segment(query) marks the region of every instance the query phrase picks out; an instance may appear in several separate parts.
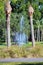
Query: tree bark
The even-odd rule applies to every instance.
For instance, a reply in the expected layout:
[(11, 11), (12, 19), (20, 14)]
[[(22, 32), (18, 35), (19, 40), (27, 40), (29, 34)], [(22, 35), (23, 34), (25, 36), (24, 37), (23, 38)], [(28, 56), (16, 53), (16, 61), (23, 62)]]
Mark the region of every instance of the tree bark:
[(37, 36), (37, 41), (40, 41), (40, 30), (38, 25)]
[(41, 35), (41, 41), (43, 41), (43, 30), (42, 28)]
[(32, 41), (32, 46), (35, 47), (35, 43), (34, 32), (33, 21), (33, 19), (31, 15), (30, 18), (30, 23), (31, 29)]
[(34, 34), (35, 40), (37, 40), (36, 29), (34, 32), (35, 36)]
[(11, 46), (10, 37), (10, 15), (9, 13), (6, 17), (7, 29), (7, 46), (10, 47)]

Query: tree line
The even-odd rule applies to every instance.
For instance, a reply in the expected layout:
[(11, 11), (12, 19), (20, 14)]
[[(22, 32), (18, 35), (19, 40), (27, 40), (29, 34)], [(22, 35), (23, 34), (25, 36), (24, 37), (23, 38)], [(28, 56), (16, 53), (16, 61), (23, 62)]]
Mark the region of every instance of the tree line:
[[(20, 29), (19, 23), (22, 15), (24, 16), (24, 18), (25, 26), (23, 31), (28, 35), (28, 38), (31, 42), (31, 36), (30, 32), (31, 34), (30, 27), (30, 21), (29, 17), (28, 8), (31, 2), (31, 6), (32, 5), (34, 9), (33, 20), (34, 28), (34, 32), (35, 40), (38, 41), (43, 41), (43, 0), (11, 0), (11, 4), (10, 2), (12, 8), (11, 19), (11, 24), (10, 22), (11, 30), (11, 40), (12, 38), (12, 33), (16, 31), (19, 31)], [(0, 42), (5, 42), (6, 40), (6, 21), (5, 8), (5, 0), (0, 0)]]

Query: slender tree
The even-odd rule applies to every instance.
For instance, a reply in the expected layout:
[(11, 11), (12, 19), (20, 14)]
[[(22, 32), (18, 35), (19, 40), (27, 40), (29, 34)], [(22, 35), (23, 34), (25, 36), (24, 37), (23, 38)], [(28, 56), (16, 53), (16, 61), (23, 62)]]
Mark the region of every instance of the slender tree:
[(10, 5), (10, 1), (8, 0), (5, 5), (5, 6), (6, 18), (7, 30), (7, 45), (8, 47), (11, 46), (10, 37), (10, 19), (11, 11), (12, 9)]
[(43, 41), (43, 17), (41, 20), (41, 41)]
[(31, 29), (32, 41), (32, 46), (35, 47), (35, 43), (34, 34), (33, 22), (33, 14), (34, 10), (30, 4), (29, 10), (30, 18), (30, 23)]

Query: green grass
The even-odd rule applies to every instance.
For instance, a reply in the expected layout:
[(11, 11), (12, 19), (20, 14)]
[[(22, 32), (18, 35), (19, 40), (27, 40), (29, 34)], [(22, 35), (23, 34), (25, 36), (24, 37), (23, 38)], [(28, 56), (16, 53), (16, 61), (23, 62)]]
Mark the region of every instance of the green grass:
[(38, 62), (40, 63), (20, 63), (16, 62), (14, 63), (0, 63), (0, 65), (43, 65), (43, 61), (42, 63)]

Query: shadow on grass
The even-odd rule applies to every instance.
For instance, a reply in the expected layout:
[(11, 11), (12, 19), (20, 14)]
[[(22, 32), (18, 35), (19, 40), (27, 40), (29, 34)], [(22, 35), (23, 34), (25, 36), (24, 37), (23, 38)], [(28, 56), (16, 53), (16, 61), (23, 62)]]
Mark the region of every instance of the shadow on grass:
[(21, 64), (17, 64), (20, 65), (43, 65), (43, 63), (23, 63)]

